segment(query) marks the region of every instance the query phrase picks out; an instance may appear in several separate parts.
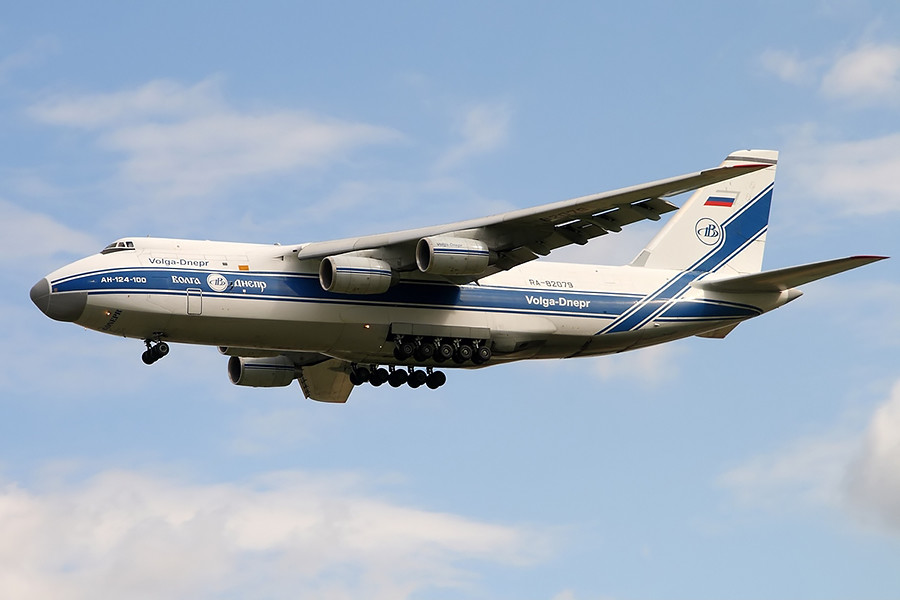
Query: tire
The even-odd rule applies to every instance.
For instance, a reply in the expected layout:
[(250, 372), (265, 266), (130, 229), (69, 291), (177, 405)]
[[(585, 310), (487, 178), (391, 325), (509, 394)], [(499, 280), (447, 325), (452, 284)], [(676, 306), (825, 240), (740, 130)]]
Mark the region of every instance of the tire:
[(462, 344), (455, 351), (453, 359), (455, 363), (460, 364), (464, 363), (472, 359), (474, 352), (473, 347), (466, 344)]
[(426, 377), (426, 383), (427, 387), (434, 390), (442, 386), (446, 381), (446, 376), (443, 372), (435, 371)]
[(415, 351), (415, 357), (417, 361), (422, 362), (432, 358), (435, 352), (435, 348), (433, 344), (429, 343), (423, 343), (417, 347)]
[(426, 383), (427, 375), (424, 371), (418, 370), (410, 374), (408, 380), (408, 385), (413, 389), (417, 388)]
[(414, 353), (416, 349), (414, 344), (411, 342), (404, 342), (399, 344), (395, 345), (394, 354), (395, 358), (399, 361), (404, 361), (411, 357)]
[(353, 369), (350, 373), (349, 378), (351, 383), (355, 386), (361, 385), (366, 382), (367, 377), (364, 379), (358, 370)]
[(369, 377), (369, 381), (373, 386), (377, 387), (388, 381), (389, 375), (388, 370), (382, 367), (374, 370)]
[(490, 360), (492, 356), (492, 352), (490, 346), (483, 345), (476, 348), (473, 357), (473, 361), (476, 365), (480, 365), (485, 363)]
[(444, 343), (437, 347), (437, 351), (435, 353), (434, 358), (436, 362), (441, 363), (452, 358), (454, 353), (454, 349), (452, 345), (448, 343)]
[(399, 387), (403, 385), (407, 382), (408, 378), (408, 373), (403, 370), (395, 370), (389, 374), (388, 382), (391, 386), (395, 388)]

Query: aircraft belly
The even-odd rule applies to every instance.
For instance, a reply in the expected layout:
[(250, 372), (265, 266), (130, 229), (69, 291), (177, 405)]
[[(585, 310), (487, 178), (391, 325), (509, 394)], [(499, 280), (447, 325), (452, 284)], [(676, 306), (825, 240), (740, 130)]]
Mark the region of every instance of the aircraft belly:
[(129, 337), (148, 338), (156, 332), (166, 331), (172, 317), (171, 302), (167, 305), (146, 294), (110, 294), (88, 296), (88, 304), (85, 311), (77, 323), (87, 328), (114, 335)]

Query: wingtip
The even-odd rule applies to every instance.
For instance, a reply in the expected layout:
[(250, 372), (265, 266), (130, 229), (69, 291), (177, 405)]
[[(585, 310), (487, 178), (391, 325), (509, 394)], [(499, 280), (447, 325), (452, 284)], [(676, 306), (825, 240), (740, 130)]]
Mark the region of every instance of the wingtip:
[(733, 161), (741, 164), (733, 166), (744, 166), (744, 163), (751, 165), (763, 164), (767, 166), (776, 165), (778, 161), (779, 152), (776, 150), (748, 149), (746, 150), (739, 150), (731, 153), (726, 157), (725, 162)]

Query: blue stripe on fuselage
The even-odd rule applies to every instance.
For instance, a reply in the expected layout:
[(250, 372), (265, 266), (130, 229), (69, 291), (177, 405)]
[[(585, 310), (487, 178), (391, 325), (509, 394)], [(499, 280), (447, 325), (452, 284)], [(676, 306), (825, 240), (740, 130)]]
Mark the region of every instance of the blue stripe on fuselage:
[(690, 287), (691, 283), (717, 270), (758, 237), (766, 230), (768, 222), (773, 190), (774, 185), (769, 185), (765, 190), (723, 224), (724, 234), (720, 243), (699, 259), (686, 271), (681, 273), (654, 292), (647, 295), (643, 302), (636, 303), (632, 310), (620, 316), (598, 333), (611, 333), (628, 331), (637, 329), (651, 320), (669, 312), (675, 304), (673, 301), (681, 297)]
[[(553, 290), (472, 285), (459, 286), (438, 282), (402, 281), (385, 293), (365, 296), (333, 293), (323, 290), (315, 274), (232, 272), (218, 273), (228, 279), (228, 286), (221, 292), (214, 291), (207, 282), (209, 271), (144, 268), (120, 268), (66, 277), (52, 282), (53, 290), (58, 292), (85, 291), (92, 295), (125, 294), (183, 295), (190, 289), (200, 289), (205, 296), (237, 299), (327, 303), (363, 306), (392, 306), (414, 308), (536, 314), (552, 316), (571, 316), (602, 319), (614, 319), (622, 315), (644, 297), (635, 294)], [(717, 303), (709, 301), (692, 301), (691, 308), (673, 315), (674, 320), (693, 320), (699, 318), (743, 318), (757, 315), (760, 311), (754, 307), (731, 303)]]

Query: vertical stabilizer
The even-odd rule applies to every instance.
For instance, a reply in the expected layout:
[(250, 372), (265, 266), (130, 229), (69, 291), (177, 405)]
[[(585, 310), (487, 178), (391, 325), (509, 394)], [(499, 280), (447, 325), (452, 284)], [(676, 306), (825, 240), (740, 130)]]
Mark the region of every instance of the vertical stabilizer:
[(734, 152), (725, 159), (722, 166), (768, 163), (769, 167), (696, 190), (631, 264), (651, 268), (704, 271), (718, 271), (733, 275), (759, 272), (761, 269), (778, 153), (770, 150), (747, 150)]

